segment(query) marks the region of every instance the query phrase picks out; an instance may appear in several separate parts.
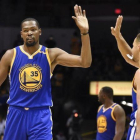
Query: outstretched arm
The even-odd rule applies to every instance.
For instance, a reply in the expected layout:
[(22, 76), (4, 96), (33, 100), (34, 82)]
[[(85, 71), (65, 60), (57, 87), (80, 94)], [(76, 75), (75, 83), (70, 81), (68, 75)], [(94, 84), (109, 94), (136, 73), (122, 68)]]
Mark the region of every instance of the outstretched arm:
[(62, 50), (57, 48), (49, 49), (49, 53), (51, 61), (54, 65), (61, 64), (59, 65), (74, 67), (89, 67), (91, 65), (92, 59), (91, 53), (90, 40), (88, 32), (89, 31), (89, 27), (88, 22), (86, 17), (86, 13), (84, 9), (82, 12), (81, 6), (76, 5), (74, 6), (75, 16), (72, 16), (72, 17), (75, 21), (79, 29), (81, 34), (81, 38), (82, 44), (81, 54), (80, 56), (68, 54), (68, 53)]
[(1, 85), (7, 77), (8, 74), (10, 69), (10, 66), (14, 52), (13, 50), (8, 50), (3, 56), (0, 62), (0, 87)]
[(122, 107), (121, 106), (117, 106), (114, 111), (114, 116), (116, 119), (116, 128), (115, 135), (113, 139), (114, 140), (121, 140), (123, 136), (125, 128), (125, 113)]
[(139, 66), (138, 62), (134, 62), (136, 61), (132, 58), (132, 50), (131, 48), (125, 40), (122, 35), (120, 31), (122, 23), (123, 17), (124, 16), (118, 16), (115, 27), (116, 28), (112, 27), (111, 28), (111, 32), (112, 34), (115, 38), (117, 42), (118, 48), (121, 53), (123, 57), (126, 61), (128, 63), (138, 68), (139, 68)]

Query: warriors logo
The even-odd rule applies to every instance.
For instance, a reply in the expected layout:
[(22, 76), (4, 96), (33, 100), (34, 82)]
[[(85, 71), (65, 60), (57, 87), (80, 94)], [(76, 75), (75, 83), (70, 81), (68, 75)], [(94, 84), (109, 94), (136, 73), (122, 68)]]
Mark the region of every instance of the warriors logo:
[(106, 126), (107, 128), (107, 121), (105, 116), (102, 115), (98, 117), (100, 118), (97, 119), (97, 124), (98, 132), (101, 133), (105, 132), (107, 130)]
[(26, 65), (20, 69), (19, 77), (20, 85), (21, 83), (20, 87), (21, 89), (27, 92), (34, 92), (39, 90), (42, 86), (41, 84), (42, 78), (41, 68), (39, 66), (35, 64), (31, 65), (33, 64), (28, 64)]

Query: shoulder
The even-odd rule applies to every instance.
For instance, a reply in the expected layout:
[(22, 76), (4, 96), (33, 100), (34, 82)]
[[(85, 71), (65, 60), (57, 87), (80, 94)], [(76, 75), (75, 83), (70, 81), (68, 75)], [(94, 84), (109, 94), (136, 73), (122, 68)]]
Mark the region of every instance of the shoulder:
[(135, 72), (135, 75), (140, 75), (140, 69), (136, 69), (138, 70)]
[(14, 50), (16, 49), (9, 49), (11, 50), (7, 50), (5, 54), (4, 54), (7, 59), (11, 60), (12, 59), (14, 55)]
[(125, 117), (125, 113), (122, 107), (118, 104), (116, 104), (113, 108), (111, 114), (113, 120), (116, 121), (119, 119), (117, 118), (121, 118)]
[[(0, 63), (0, 68), (2, 66), (4, 71), (7, 72), (9, 72), (11, 64), (12, 64), (12, 62), (14, 54), (14, 49), (10, 49), (12, 50), (7, 50), (3, 56), (2, 57)], [(7, 74), (7, 73), (6, 72), (6, 74)]]
[(55, 55), (53, 54), (57, 55), (62, 53), (65, 52), (65, 51), (59, 48), (48, 48), (49, 55)]
[(134, 79), (136, 79), (133, 81), (140, 81), (140, 69), (138, 69), (135, 73)]
[(59, 48), (48, 48), (48, 52), (51, 62), (52, 62), (60, 55), (66, 53), (65, 51)]
[(9, 49), (11, 50), (7, 50), (3, 56), (1, 60), (1, 61), (5, 61), (3, 62), (10, 64), (14, 55), (14, 49)]
[(14, 52), (14, 50), (15, 48), (11, 49), (10, 49), (6, 51), (5, 55), (6, 55), (10, 56), (8, 57), (13, 56)]
[(120, 110), (124, 110), (123, 109), (119, 104), (116, 104), (114, 107), (114, 111), (116, 111), (116, 112)]
[(114, 108), (114, 112), (113, 112), (115, 116), (118, 115), (126, 114), (124, 112), (124, 110), (118, 103)]

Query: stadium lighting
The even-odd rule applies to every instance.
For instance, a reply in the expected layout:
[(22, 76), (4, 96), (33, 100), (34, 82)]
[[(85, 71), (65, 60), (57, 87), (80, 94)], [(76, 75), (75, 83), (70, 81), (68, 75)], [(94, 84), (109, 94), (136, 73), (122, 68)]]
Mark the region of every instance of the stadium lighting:
[(115, 10), (115, 14), (117, 14), (117, 15), (122, 13), (122, 10), (120, 8), (116, 8)]

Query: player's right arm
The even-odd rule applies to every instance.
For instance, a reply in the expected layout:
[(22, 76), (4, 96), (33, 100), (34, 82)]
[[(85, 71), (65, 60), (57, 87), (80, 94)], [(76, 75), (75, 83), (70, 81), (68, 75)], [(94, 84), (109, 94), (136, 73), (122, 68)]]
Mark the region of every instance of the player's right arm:
[[(127, 63), (128, 63), (138, 68), (139, 68), (139, 63), (137, 62), (133, 59), (131, 59), (132, 55), (132, 50), (131, 48), (125, 40), (122, 35), (120, 31), (122, 23), (123, 17), (124, 16), (118, 16), (115, 27), (111, 27), (111, 32), (112, 34), (115, 38), (116, 39), (118, 48), (121, 54)], [(131, 57), (126, 56), (128, 55)]]
[(6, 79), (8, 74), (10, 70), (10, 67), (12, 59), (14, 52), (13, 48), (12, 50), (7, 50), (5, 54), (3, 56), (0, 62), (0, 87), (1, 85), (5, 80)]

